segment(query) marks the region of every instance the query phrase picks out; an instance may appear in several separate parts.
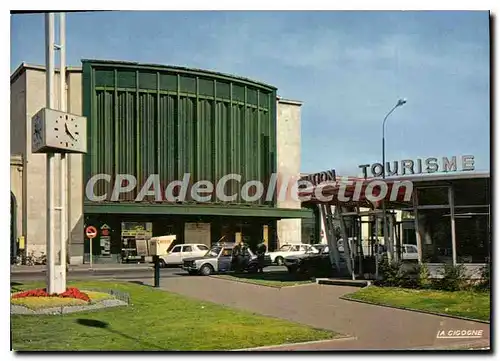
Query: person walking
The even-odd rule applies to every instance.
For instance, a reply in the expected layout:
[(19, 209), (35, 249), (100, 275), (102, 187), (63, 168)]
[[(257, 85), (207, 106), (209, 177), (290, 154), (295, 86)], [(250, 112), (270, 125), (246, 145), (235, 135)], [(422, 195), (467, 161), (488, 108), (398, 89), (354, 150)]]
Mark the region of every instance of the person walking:
[(264, 242), (261, 242), (257, 247), (257, 254), (258, 264), (258, 268), (257, 272), (259, 273), (263, 273), (264, 264), (265, 254), (267, 250), (267, 247)]

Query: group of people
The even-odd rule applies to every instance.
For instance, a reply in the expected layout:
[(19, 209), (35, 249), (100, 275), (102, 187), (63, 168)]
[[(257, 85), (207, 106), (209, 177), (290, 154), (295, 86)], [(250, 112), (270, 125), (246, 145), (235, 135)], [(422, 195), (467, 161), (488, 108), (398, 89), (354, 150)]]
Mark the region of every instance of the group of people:
[[(248, 251), (250, 245), (244, 244), (237, 244), (233, 250), (232, 268), (236, 271), (241, 271), (245, 268), (248, 263), (250, 257), (250, 253)], [(256, 248), (255, 254), (257, 255), (257, 272), (263, 272), (264, 264), (264, 260), (265, 254), (267, 250), (267, 247), (264, 242), (261, 242)]]

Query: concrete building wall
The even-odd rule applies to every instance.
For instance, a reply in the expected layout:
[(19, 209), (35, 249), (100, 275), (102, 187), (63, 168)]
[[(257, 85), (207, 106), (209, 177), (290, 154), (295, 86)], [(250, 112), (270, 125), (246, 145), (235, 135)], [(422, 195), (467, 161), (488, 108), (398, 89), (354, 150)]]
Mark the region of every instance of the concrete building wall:
[(11, 94), (10, 111), (11, 115), (10, 126), (10, 136), (12, 141), (10, 143), (10, 155), (25, 155), (26, 148), (25, 150), (26, 129), (24, 120), (26, 119), (26, 74), (22, 73), (11, 85)]
[[(22, 231), (17, 235), (25, 237), (27, 250), (36, 254), (46, 251), (46, 155), (31, 153), (31, 118), (46, 105), (45, 68), (40, 66), (23, 65), (11, 76), (11, 155), (15, 152), (23, 155), (24, 164), (22, 182), (22, 195), (18, 201), (24, 208), (17, 222), (23, 222)], [(287, 176), (296, 180), (300, 174), (300, 166), (301, 102), (279, 99), (277, 105), (277, 169), (280, 176)], [(68, 228), (69, 240), (68, 252), (70, 257), (70, 263), (83, 263), (84, 224), (83, 211), (83, 155), (69, 155), (67, 159), (68, 175), (71, 184), (67, 192), (68, 204), (70, 208), (70, 216)], [(82, 115), (82, 74), (80, 68), (68, 68), (66, 74), (66, 86), (67, 112)], [(280, 243), (291, 242), (301, 242), (301, 219), (296, 219), (277, 221), (277, 232)], [(56, 156), (56, 166), (54, 172), (54, 186), (56, 190), (55, 205), (59, 205), (59, 170), (58, 159)], [(301, 205), (298, 200), (288, 199), (278, 202), (278, 207), (299, 209)], [(59, 74), (57, 69), (54, 81), (54, 107), (59, 108)], [(57, 235), (60, 231), (59, 214), (56, 210), (54, 231)]]
[[(11, 124), (17, 125), (18, 129), (11, 131), (11, 144), (19, 144), (19, 149), (11, 149), (11, 153), (18, 150), (24, 155), (23, 200), (24, 209), (22, 218), (24, 222), (22, 233), (25, 237), (27, 253), (33, 252), (38, 255), (46, 252), (46, 154), (35, 154), (31, 152), (31, 119), (41, 108), (46, 107), (45, 68), (36, 66), (25, 66), (15, 72), (22, 75), (12, 77), (11, 90), (11, 103), (15, 103), (14, 108), (20, 108), (11, 114)], [(68, 173), (72, 180), (68, 190), (67, 199), (71, 209), (70, 221), (71, 232), (70, 243), (76, 242), (83, 243), (83, 204), (82, 193), (74, 190), (82, 189), (82, 155), (71, 155), (68, 162)], [(66, 74), (67, 98), (67, 111), (81, 115), (81, 69), (68, 69)], [(56, 157), (54, 173), (55, 203), (57, 207), (60, 203), (59, 191), (60, 187), (58, 155)], [(56, 72), (54, 83), (54, 108), (59, 109), (59, 73)], [(56, 210), (54, 232), (60, 232), (60, 214)], [(24, 100), (17, 95), (24, 88)], [(17, 102), (23, 102), (25, 111), (21, 113), (21, 107)], [(68, 247), (69, 251), (73, 247)]]
[[(298, 180), (300, 176), (301, 158), (301, 102), (279, 99), (277, 106), (277, 170), (280, 178), (285, 180), (288, 176), (291, 181)], [(283, 244), (288, 243), (301, 243), (301, 219), (284, 219), (277, 222), (278, 247)], [(277, 206), (280, 208), (286, 208), (301, 209), (301, 202), (289, 196), (283, 200), (278, 200)]]
[[(68, 190), (67, 199), (72, 200), (69, 202), (70, 212), (70, 218), (68, 222), (68, 234), (70, 237), (70, 245), (68, 248), (68, 252), (71, 264), (79, 264), (83, 263), (84, 224), (83, 209), (83, 194), (84, 190), (83, 179), (83, 155), (79, 154), (72, 154), (67, 156), (68, 178), (69, 176), (71, 186)], [(67, 80), (68, 87), (67, 92), (67, 96), (68, 112), (82, 116), (82, 75), (80, 71), (74, 72), (69, 72)]]
[(26, 128), (25, 123), (27, 115), (26, 112), (26, 76), (24, 72), (20, 74), (15, 75), (11, 82), (10, 121), (10, 152), (11, 158), (10, 169), (11, 191), (15, 197), (17, 205), (17, 238), (26, 234), (26, 217), (22, 217), (26, 212), (26, 202), (24, 202), (26, 189), (24, 184), (22, 175), (24, 170), (26, 150)]

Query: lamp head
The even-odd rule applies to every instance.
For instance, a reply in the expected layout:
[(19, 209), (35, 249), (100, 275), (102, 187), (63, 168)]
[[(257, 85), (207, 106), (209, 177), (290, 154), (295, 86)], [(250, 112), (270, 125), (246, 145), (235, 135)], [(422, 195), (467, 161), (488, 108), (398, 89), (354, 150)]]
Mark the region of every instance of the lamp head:
[(403, 105), (408, 101), (404, 98), (400, 98), (402, 99), (399, 99), (396, 105), (398, 107)]

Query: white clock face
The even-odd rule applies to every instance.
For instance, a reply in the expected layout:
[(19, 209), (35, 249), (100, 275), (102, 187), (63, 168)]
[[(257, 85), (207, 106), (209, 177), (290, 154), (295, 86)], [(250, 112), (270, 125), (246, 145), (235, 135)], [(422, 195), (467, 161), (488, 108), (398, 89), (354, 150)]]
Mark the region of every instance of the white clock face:
[(77, 125), (73, 118), (69, 118), (69, 120), (67, 116), (62, 121), (63, 125), (62, 130), (62, 138), (60, 142), (63, 146), (71, 148), (78, 144), (80, 137), (80, 133)]

